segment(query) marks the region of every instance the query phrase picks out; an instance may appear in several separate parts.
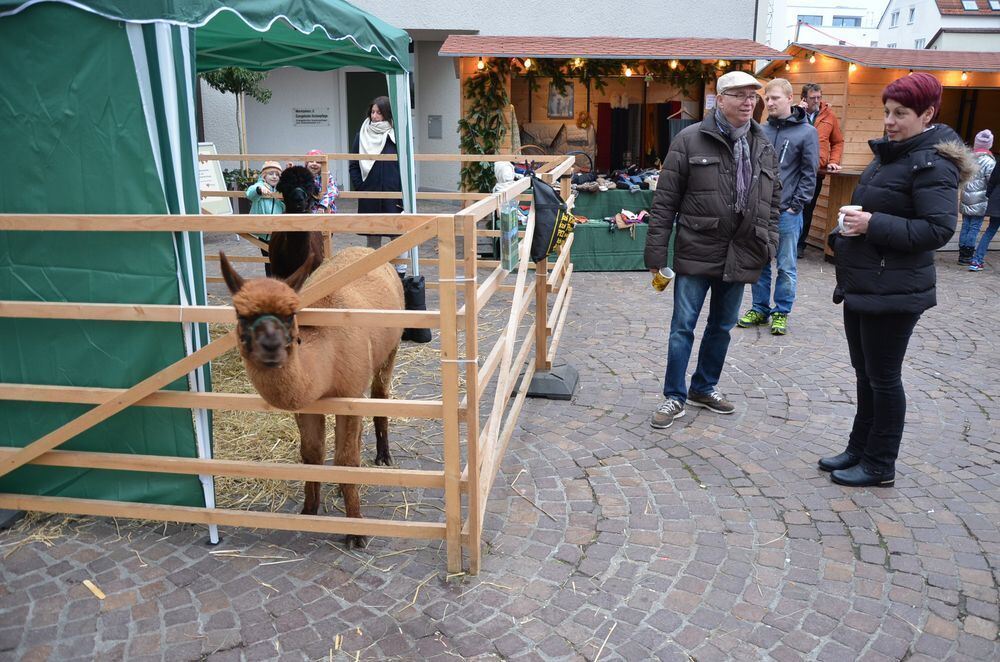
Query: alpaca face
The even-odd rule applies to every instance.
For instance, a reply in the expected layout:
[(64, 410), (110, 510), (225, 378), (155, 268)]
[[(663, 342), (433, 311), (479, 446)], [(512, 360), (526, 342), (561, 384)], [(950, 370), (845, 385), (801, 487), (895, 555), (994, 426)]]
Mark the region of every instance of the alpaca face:
[(295, 333), (296, 323), (294, 315), (283, 317), (266, 314), (255, 317), (239, 317), (238, 322), (241, 345), (241, 354), (248, 360), (264, 368), (281, 369), (288, 361), (292, 346), (297, 337)]

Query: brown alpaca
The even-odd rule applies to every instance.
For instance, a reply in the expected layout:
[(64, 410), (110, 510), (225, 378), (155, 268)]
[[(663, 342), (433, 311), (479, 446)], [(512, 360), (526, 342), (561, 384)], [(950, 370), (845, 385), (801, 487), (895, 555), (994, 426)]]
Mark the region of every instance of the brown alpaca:
[[(401, 328), (324, 327), (298, 327), (295, 316), (301, 307), (298, 292), (306, 281), (321, 278), (374, 252), (366, 247), (347, 248), (325, 261), (311, 276), (313, 256), (285, 281), (261, 278), (248, 281), (239, 276), (222, 252), (220, 256), (222, 274), (231, 292), (239, 323), (240, 351), (250, 382), (268, 403), (281, 409), (297, 410), (325, 397), (364, 397), (370, 385), (371, 398), (389, 398), (394, 362), (401, 336)], [(314, 304), (323, 308), (404, 310), (402, 283), (391, 265), (383, 264)], [(361, 466), (361, 416), (336, 415), (334, 464), (338, 466)], [(325, 416), (320, 414), (295, 414), (300, 433), (302, 461), (308, 464), (323, 464), (325, 455)], [(390, 465), (387, 417), (374, 417), (377, 446), (375, 464)], [(341, 484), (347, 517), (362, 518), (357, 484)], [(319, 482), (306, 482), (303, 514), (318, 514), (320, 495)], [(348, 535), (348, 546), (365, 544), (364, 537)]]

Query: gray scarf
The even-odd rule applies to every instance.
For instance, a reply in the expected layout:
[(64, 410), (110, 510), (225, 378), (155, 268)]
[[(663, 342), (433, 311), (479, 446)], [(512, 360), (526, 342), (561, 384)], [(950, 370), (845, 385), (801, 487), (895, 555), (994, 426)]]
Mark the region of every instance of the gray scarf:
[(736, 171), (736, 192), (735, 211), (743, 212), (746, 208), (752, 171), (748, 135), (753, 121), (749, 121), (741, 127), (733, 127), (726, 119), (720, 109), (716, 107), (715, 112), (716, 124), (720, 131), (733, 145), (733, 153)]

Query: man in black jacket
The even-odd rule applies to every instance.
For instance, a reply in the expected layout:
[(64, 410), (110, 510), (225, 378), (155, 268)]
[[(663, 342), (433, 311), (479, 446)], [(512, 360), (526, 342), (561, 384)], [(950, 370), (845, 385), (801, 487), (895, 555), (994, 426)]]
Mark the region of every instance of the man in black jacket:
[[(653, 274), (668, 263), (668, 242), (676, 221), (673, 268), (676, 273), (664, 390), (665, 401), (652, 416), (651, 427), (663, 429), (685, 414), (685, 402), (730, 415), (735, 407), (716, 389), (730, 342), (730, 331), (735, 324), (746, 283), (756, 282), (762, 267), (776, 254), (780, 190), (775, 151), (752, 116), (760, 83), (746, 72), (730, 72), (717, 80), (716, 108), (704, 120), (681, 131), (671, 145), (655, 191), (645, 250), (645, 264)], [(693, 344), (693, 332), (709, 290), (711, 294), (709, 316), (699, 350), (697, 367), (687, 391), (686, 371)]]
[(803, 223), (803, 210), (812, 200), (819, 160), (819, 145), (817, 130), (806, 121), (804, 109), (792, 105), (793, 88), (787, 80), (778, 78), (768, 82), (765, 91), (765, 100), (769, 114), (768, 121), (761, 127), (777, 151), (782, 190), (779, 224), (779, 243), (776, 259), (777, 274), (774, 280), (774, 305), (771, 304), (772, 267), (769, 262), (763, 269), (760, 278), (752, 287), (753, 306), (737, 323), (744, 328), (765, 324), (770, 316), (772, 335), (783, 335), (787, 333), (787, 318), (791, 311), (796, 294), (797, 276), (797, 246)]

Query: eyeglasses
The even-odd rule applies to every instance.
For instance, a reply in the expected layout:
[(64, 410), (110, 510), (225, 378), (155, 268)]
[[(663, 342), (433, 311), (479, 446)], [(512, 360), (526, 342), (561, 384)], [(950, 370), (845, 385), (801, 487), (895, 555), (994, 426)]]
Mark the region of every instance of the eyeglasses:
[(755, 92), (737, 93), (723, 92), (722, 95), (732, 97), (730, 98), (738, 99), (741, 103), (754, 98), (758, 96)]

